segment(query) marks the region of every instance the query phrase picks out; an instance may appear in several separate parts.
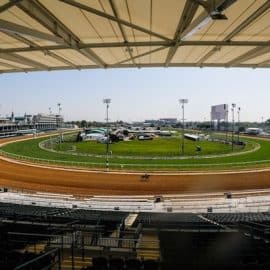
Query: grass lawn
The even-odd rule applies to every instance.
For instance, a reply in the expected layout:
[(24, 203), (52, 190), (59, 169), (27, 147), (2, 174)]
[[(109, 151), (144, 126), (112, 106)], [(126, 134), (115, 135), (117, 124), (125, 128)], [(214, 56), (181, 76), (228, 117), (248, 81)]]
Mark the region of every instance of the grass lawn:
[[(164, 157), (181, 156), (181, 138), (170, 137), (172, 138), (156, 138), (152, 140), (146, 141), (133, 140), (131, 141), (124, 141), (113, 143), (109, 145), (109, 150), (112, 151), (113, 156), (136, 156), (140, 157), (145, 156), (160, 156)], [(210, 142), (206, 141), (196, 142), (188, 140), (185, 140), (185, 155), (191, 156), (198, 155), (198, 152), (196, 152), (196, 147), (198, 144), (201, 148), (200, 156), (201, 155), (220, 154), (231, 153), (231, 146), (218, 142)], [(95, 141), (85, 141), (81, 142), (67, 142), (60, 144), (55, 145), (55, 150), (68, 151), (72, 149), (72, 145), (76, 147), (76, 152), (80, 153), (95, 154), (103, 155), (106, 154), (106, 145)], [(243, 148), (236, 147), (235, 151), (239, 151)]]
[[(152, 170), (150, 169), (161, 170), (181, 170), (212, 169), (245, 168), (248, 166), (258, 166), (257, 164), (245, 164), (245, 162), (259, 162), (259, 166), (264, 166), (270, 164), (270, 141), (266, 141), (253, 139), (248, 139), (247, 149), (253, 148), (256, 143), (260, 144), (261, 148), (254, 152), (235, 156), (208, 158), (202, 158), (172, 159), (174, 160), (157, 158), (144, 160), (138, 156), (131, 159), (125, 158), (118, 158), (110, 157), (110, 165), (120, 169), (122, 163), (125, 168), (131, 169)], [(39, 142), (46, 140), (43, 138), (25, 141), (12, 143), (4, 146), (0, 149), (6, 152), (29, 157), (52, 160), (62, 162), (86, 162), (89, 164), (82, 164), (83, 167), (103, 167), (105, 164), (105, 157), (99, 157), (79, 156), (68, 154), (55, 153), (44, 150), (39, 147)], [(174, 138), (164, 139), (168, 143), (164, 144), (163, 138), (150, 141), (143, 141), (125, 142), (109, 146), (113, 149), (113, 154), (117, 153), (125, 155), (135, 155), (134, 153), (146, 155), (162, 156), (164, 153), (172, 155), (178, 155), (180, 151), (179, 148), (179, 138)], [(230, 146), (219, 143), (215, 143), (211, 146), (207, 147), (209, 142), (200, 143), (202, 147), (202, 152), (206, 155), (206, 146), (208, 150), (207, 154), (221, 153), (227, 153), (231, 151)], [(92, 142), (83, 142), (78, 144), (77, 149), (88, 151), (88, 149), (95, 149), (96, 153), (104, 153), (105, 145)], [(186, 151), (194, 155), (196, 142), (186, 141)], [(133, 143), (136, 145), (141, 143), (141, 148), (134, 149), (132, 153), (130, 149)], [(70, 147), (74, 142), (72, 143), (66, 143), (66, 147)], [(126, 144), (129, 144), (129, 151), (125, 150)], [(101, 163), (99, 165), (89, 163)], [(93, 147), (87, 148), (92, 145)]]

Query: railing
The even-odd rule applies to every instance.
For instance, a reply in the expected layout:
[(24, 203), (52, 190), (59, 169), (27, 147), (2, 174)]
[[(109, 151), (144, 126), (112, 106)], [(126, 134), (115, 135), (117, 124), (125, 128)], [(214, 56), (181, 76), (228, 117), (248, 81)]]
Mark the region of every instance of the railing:
[(99, 238), (98, 241), (97, 245), (99, 246), (106, 247), (118, 247), (132, 249), (136, 248), (136, 245), (138, 241), (138, 239), (133, 239), (115, 238), (112, 237), (108, 238)]
[[(56, 248), (54, 249), (49, 251), (31, 260), (16, 267), (14, 270), (19, 270), (36, 269), (38, 263), (41, 263), (41, 265), (43, 268), (39, 268), (43, 270), (48, 269), (56, 269), (56, 267), (59, 269), (61, 269), (61, 258), (60, 249)], [(50, 263), (47, 265), (42, 265), (44, 263), (44, 259), (49, 259)]]
[[(154, 157), (146, 156), (137, 156), (137, 157), (126, 155), (113, 155), (112, 157), (116, 158), (125, 159), (136, 159), (138, 158), (144, 160), (153, 160), (157, 159), (162, 160), (175, 160), (200, 159), (219, 158), (224, 157), (237, 156), (241, 155), (248, 154), (255, 152), (261, 148), (261, 145), (257, 143), (253, 143), (254, 147), (252, 149), (235, 152), (224, 154), (216, 154), (202, 155), (180, 156), (152, 156)], [(102, 154), (93, 154), (87, 153), (73, 152), (72, 149), (69, 151), (65, 151), (57, 150), (53, 147), (57, 144), (57, 140), (52, 138), (40, 142), (39, 147), (43, 150), (54, 153), (62, 154), (67, 155), (89, 157), (102, 158), (106, 158), (106, 155)]]
[[(189, 168), (224, 167), (226, 170), (226, 166), (243, 167), (246, 165), (256, 165), (270, 163), (270, 159), (265, 160), (261, 160), (238, 162), (216, 163), (201, 163), (179, 164), (172, 164), (138, 163), (140, 164), (132, 163), (120, 163), (110, 162), (108, 166), (112, 169), (119, 169), (117, 170), (130, 169), (135, 168), (144, 170), (158, 168), (176, 168), (180, 169)], [(79, 167), (84, 168), (101, 169), (108, 170), (105, 160), (104, 162), (85, 162), (62, 160), (58, 160), (39, 158), (20, 155), (4, 151), (4, 150), (0, 149), (0, 155), (7, 158), (28, 162), (38, 164), (57, 166)]]

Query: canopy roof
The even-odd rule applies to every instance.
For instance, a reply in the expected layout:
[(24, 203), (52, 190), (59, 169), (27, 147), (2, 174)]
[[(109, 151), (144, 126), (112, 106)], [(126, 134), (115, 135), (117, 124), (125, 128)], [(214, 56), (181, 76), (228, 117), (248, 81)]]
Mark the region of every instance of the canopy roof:
[(270, 67), (270, 0), (75, 0), (0, 0), (0, 73), (11, 72), (49, 70), (84, 69), (88, 68), (165, 67)]

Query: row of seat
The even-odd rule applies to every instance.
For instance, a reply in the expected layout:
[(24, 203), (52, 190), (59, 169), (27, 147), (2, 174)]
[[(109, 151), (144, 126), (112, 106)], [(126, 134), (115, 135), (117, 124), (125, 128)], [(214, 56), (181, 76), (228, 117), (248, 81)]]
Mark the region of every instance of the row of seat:
[(268, 213), (210, 213), (206, 214), (203, 214), (203, 216), (210, 220), (212, 220), (216, 222), (224, 224), (228, 223), (247, 222), (270, 222), (270, 214)]
[(129, 213), (123, 212), (101, 211), (80, 209), (60, 208), (48, 207), (28, 205), (24, 205), (5, 203), (0, 203), (0, 217), (6, 218), (7, 217), (17, 217), (30, 216), (47, 219), (50, 218), (57, 220), (57, 218), (63, 218), (73, 220), (78, 220), (90, 222), (93, 221), (94, 223), (98, 220), (104, 221), (104, 222), (108, 221), (120, 223)]
[(104, 257), (97, 257), (92, 260), (93, 265), (94, 266), (85, 268), (84, 270), (91, 270), (89, 269), (98, 270), (143, 270), (158, 270), (159, 268), (159, 262), (152, 260), (146, 260), (132, 259), (114, 258), (108, 259)]

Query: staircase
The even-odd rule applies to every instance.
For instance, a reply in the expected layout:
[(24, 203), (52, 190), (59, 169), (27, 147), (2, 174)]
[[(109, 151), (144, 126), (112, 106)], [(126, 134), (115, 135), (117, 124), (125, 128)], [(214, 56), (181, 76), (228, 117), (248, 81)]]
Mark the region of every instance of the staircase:
[(137, 259), (144, 258), (144, 260), (156, 260), (156, 261), (160, 260), (161, 255), (160, 252), (160, 246), (159, 239), (157, 234), (144, 234), (141, 239), (140, 242), (140, 243), (137, 249)]

